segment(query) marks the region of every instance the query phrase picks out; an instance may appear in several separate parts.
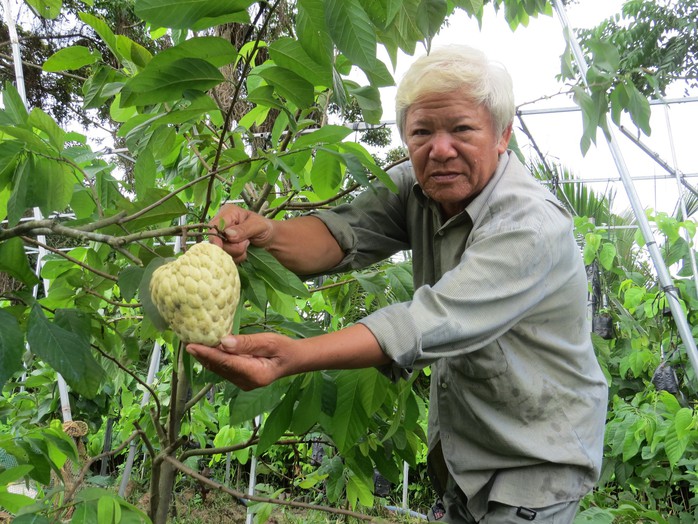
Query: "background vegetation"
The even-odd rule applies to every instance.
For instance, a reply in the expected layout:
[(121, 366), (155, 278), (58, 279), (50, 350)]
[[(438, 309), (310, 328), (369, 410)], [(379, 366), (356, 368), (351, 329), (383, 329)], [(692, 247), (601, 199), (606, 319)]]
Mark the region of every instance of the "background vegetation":
[[(171, 332), (161, 330), (148, 314), (149, 298), (140, 288), (155, 260), (177, 254), (203, 238), (207, 223), (223, 201), (234, 201), (275, 219), (343, 203), (378, 179), (386, 181), (385, 169), (405, 152), (369, 153), (390, 144), (381, 124), (379, 88), (395, 83), (390, 71), (400, 52), (412, 54), (425, 45), (456, 9), (480, 19), (485, 9), (498, 9), (514, 29), (535, 16), (552, 14), (552, 6), (544, 0), (342, 0), (92, 1), (26, 0), (18, 28), (26, 82), (19, 83), (9, 43), (14, 29), (5, 4), (0, 70), (4, 80), (0, 122), (0, 264), (3, 278), (0, 307), (0, 505), (15, 522), (195, 522), (194, 509), (210, 506), (219, 520), (242, 518), (233, 508), (252, 505), (259, 523), (280, 505), (296, 510), (323, 509), (320, 519), (371, 519), (387, 516), (385, 506), (398, 505), (406, 483), (411, 506), (423, 514), (434, 500), (424, 473), (428, 372), (393, 385), (375, 370), (323, 372), (291, 377), (255, 392), (243, 393), (193, 363)], [(570, 177), (563, 167), (545, 163), (531, 167), (571, 207), (589, 275), (595, 347), (611, 387), (603, 477), (597, 490), (584, 500), (579, 522), (695, 522), (698, 515), (698, 426), (694, 409), (695, 376), (666, 305), (665, 292), (677, 292), (690, 324), (695, 325), (698, 300), (693, 273), (694, 198), (686, 202), (687, 216), (648, 212), (677, 290), (661, 289), (631, 214), (615, 212), (608, 198), (560, 181)], [(617, 17), (579, 36), (590, 63), (586, 89), (569, 52), (563, 56), (561, 77), (586, 116), (581, 145), (585, 150), (610, 124), (629, 119), (641, 132), (649, 133), (649, 97), (661, 95), (670, 83), (683, 80), (688, 91), (696, 88), (695, 1), (630, 1)], [(272, 330), (300, 337), (337, 329), (390, 302), (409, 300), (413, 290), (409, 254), (364, 271), (301, 282), (260, 250), (240, 267), (244, 301), (233, 330), (247, 333)], [(358, 142), (348, 141), (353, 120), (377, 125)], [(245, 493), (253, 453), (260, 481), (255, 496)], [(18, 483), (36, 490), (32, 497), (9, 490)], [(392, 63), (377, 60), (377, 46), (384, 46)]]

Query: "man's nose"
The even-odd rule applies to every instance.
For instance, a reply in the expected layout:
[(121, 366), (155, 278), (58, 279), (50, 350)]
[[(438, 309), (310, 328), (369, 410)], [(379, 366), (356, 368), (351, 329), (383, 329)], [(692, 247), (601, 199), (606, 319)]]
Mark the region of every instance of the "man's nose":
[(449, 133), (437, 133), (432, 136), (430, 152), (430, 158), (436, 161), (443, 162), (457, 156), (457, 151), (453, 139)]

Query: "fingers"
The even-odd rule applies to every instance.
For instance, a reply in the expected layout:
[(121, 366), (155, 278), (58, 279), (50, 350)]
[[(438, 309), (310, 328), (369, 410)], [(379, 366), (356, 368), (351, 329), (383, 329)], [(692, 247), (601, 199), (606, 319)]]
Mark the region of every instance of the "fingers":
[(223, 249), (232, 256), (236, 263), (244, 261), (247, 256), (247, 250), (250, 245), (264, 247), (271, 242), (273, 225), (271, 221), (258, 214), (231, 204), (225, 204), (210, 222), (209, 240)]

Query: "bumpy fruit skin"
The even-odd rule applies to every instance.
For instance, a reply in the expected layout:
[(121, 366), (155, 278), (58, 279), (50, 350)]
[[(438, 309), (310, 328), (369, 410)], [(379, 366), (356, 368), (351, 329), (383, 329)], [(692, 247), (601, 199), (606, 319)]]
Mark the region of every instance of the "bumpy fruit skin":
[(218, 246), (205, 242), (194, 244), (186, 253), (175, 260), (159, 267), (154, 271), (150, 283), (150, 291), (153, 302), (162, 316), (182, 341), (217, 346), (223, 336), (229, 334), (240, 295), (240, 282), (237, 268), (231, 257)]

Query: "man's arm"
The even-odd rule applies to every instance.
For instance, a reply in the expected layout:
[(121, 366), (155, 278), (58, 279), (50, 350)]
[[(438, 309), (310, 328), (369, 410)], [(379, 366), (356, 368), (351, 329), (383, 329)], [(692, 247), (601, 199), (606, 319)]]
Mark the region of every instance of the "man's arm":
[(217, 234), (210, 234), (210, 241), (221, 247), (232, 256), (237, 263), (244, 261), (247, 255), (247, 246), (252, 245), (266, 249), (286, 267), (297, 274), (304, 275), (321, 273), (335, 267), (344, 257), (344, 253), (334, 237), (322, 221), (314, 216), (303, 216), (281, 221), (272, 220), (234, 205), (229, 204), (223, 206), (209, 224), (217, 230)]
[(247, 391), (267, 385), (279, 378), (304, 372), (328, 369), (355, 369), (385, 365), (391, 362), (390, 358), (382, 351), (376, 339), (368, 328), (359, 323), (344, 329), (315, 337), (304, 339), (295, 339), (272, 333), (265, 333), (224, 337), (218, 349), (196, 344), (187, 345), (187, 351), (201, 362), (203, 366)]

